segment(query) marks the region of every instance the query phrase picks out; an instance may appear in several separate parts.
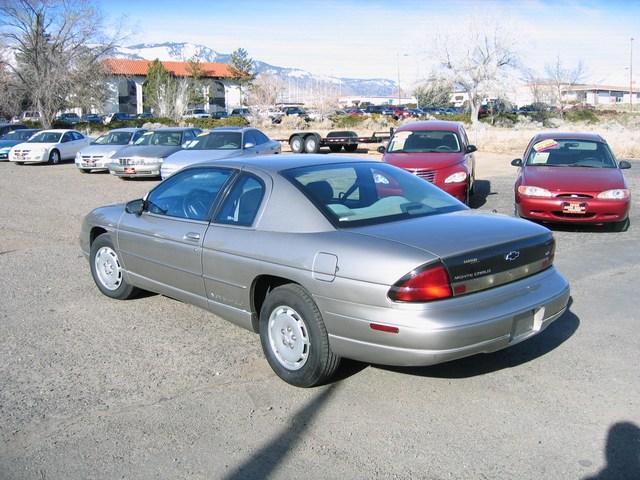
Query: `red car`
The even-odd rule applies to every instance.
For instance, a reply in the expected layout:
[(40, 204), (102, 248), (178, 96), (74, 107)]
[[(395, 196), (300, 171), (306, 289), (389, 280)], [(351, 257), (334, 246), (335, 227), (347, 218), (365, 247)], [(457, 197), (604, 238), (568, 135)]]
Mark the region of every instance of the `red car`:
[(628, 187), (621, 170), (632, 167), (626, 160), (617, 162), (606, 141), (600, 135), (587, 133), (562, 133), (550, 132), (536, 135), (530, 142), (522, 159), (514, 159), (511, 164), (520, 168), (515, 185), (515, 214), (523, 218), (547, 222), (607, 224), (615, 231), (625, 231), (629, 224), (630, 196)]
[(384, 153), (383, 161), (409, 171), (434, 184), (451, 195), (468, 204), (472, 192), (475, 175), (475, 161), (473, 153), (476, 149), (475, 145), (470, 145), (465, 130), (461, 123), (449, 121), (437, 121), (420, 121), (408, 123), (396, 129), (386, 149), (382, 146), (380, 151)]

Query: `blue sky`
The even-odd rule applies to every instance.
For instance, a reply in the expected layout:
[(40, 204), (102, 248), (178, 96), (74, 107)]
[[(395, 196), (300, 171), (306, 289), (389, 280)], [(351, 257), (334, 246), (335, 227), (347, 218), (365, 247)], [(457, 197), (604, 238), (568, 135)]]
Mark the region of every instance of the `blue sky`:
[[(627, 85), (629, 80), (629, 39), (634, 36), (634, 49), (640, 54), (640, 2), (634, 1), (481, 1), (355, 0), (295, 1), (273, 0), (216, 0), (148, 1), (100, 0), (104, 13), (113, 21), (124, 13), (131, 35), (124, 43), (189, 42), (203, 44), (219, 52), (228, 53), (239, 47), (246, 48), (252, 57), (280, 66), (297, 67), (319, 74), (365, 78), (380, 77), (397, 79), (398, 66), (404, 81), (412, 81), (425, 76), (431, 71), (434, 62), (433, 37), (438, 34), (455, 38), (468, 21), (493, 22), (510, 34), (522, 63), (540, 72), (558, 56), (569, 66), (583, 60), (588, 70), (588, 81)], [(640, 55), (634, 54), (635, 69), (640, 75)]]

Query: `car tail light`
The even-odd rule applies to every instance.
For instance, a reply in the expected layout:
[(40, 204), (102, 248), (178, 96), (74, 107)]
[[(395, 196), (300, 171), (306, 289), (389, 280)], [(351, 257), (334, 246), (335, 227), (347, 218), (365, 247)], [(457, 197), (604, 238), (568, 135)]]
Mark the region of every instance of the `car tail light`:
[(414, 270), (394, 284), (389, 291), (388, 295), (391, 300), (403, 302), (424, 302), (451, 297), (452, 295), (452, 290), (448, 273), (442, 264), (434, 264)]

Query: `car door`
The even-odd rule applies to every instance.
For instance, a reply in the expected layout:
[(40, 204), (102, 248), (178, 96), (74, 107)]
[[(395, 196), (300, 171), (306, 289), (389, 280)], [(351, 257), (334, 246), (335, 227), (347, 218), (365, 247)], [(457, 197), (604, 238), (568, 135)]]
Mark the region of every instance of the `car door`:
[(73, 150), (73, 137), (71, 132), (65, 132), (62, 137), (57, 147), (59, 150), (61, 159), (67, 159), (75, 156), (75, 152), (71, 153)]
[(256, 140), (256, 146), (257, 154), (262, 155), (269, 155), (279, 153), (279, 149), (277, 143), (271, 141), (268, 137), (258, 130), (254, 130), (253, 133)]
[(251, 285), (258, 271), (256, 258), (263, 247), (259, 233), (254, 227), (265, 202), (266, 194), (271, 188), (271, 178), (262, 178), (244, 171), (234, 181), (233, 185), (215, 213), (215, 217), (206, 233), (203, 246), (203, 277), (208, 300), (208, 307), (211, 311), (228, 319), (246, 328), (250, 328), (251, 321), (250, 304)]
[(209, 167), (200, 167), (185, 170), (174, 175), (147, 194), (142, 214), (123, 214), (118, 229), (118, 246), (125, 268), (136, 284), (178, 299), (206, 307), (206, 298), (202, 274), (202, 245), (209, 222), (211, 211), (225, 185), (235, 173), (233, 169)]
[(71, 132), (73, 138), (72, 147), (72, 157), (75, 157), (76, 153), (89, 144), (88, 139), (84, 136), (78, 132)]
[(254, 130), (248, 130), (244, 132), (242, 141), (243, 143), (243, 151), (244, 155), (250, 156), (259, 154), (257, 142), (257, 138), (255, 137)]

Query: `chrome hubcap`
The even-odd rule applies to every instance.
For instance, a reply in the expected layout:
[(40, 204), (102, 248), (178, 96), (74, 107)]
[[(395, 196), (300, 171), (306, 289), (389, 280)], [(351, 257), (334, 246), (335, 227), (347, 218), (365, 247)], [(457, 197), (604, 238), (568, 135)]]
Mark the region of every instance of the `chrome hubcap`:
[(279, 306), (273, 310), (269, 318), (268, 329), (268, 339), (271, 350), (280, 364), (289, 370), (298, 370), (304, 366), (308, 358), (309, 354), (310, 345), (307, 327), (302, 318), (295, 310), (287, 306)]
[(115, 290), (122, 284), (122, 269), (117, 254), (112, 248), (106, 246), (99, 249), (96, 253), (94, 260), (95, 271), (102, 286), (109, 290)]

